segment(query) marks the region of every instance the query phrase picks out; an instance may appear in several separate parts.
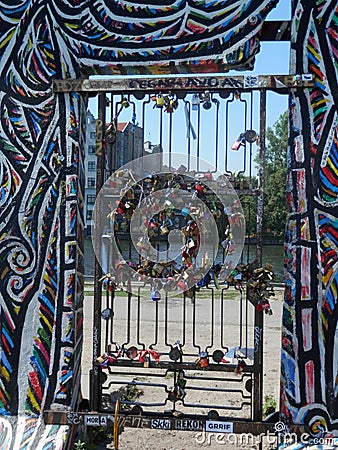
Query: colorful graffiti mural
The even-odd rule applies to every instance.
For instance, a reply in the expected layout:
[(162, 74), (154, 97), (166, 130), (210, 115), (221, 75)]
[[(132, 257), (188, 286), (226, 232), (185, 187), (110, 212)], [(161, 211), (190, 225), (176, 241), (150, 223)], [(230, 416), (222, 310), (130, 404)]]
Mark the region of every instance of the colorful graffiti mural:
[(40, 419), (43, 409), (64, 408), (76, 409), (81, 396), (80, 381), (80, 366), (82, 335), (83, 258), (82, 235), (83, 140), (84, 115), (86, 110), (85, 99), (75, 93), (53, 95), (52, 79), (81, 78), (83, 71), (140, 72), (164, 73), (169, 62), (189, 62), (190, 71), (203, 62), (203, 72), (213, 71), (220, 62), (228, 67), (252, 67), (255, 55), (259, 50), (259, 33), (266, 15), (277, 4), (277, 0), (210, 2), (179, 0), (172, 2), (144, 2), (60, 0), (56, 2), (45, 0), (0, 0), (1, 21), (0, 34), (0, 111), (0, 292), (1, 340), (0, 383), (1, 449), (34, 449), (60, 448), (65, 445), (65, 427), (45, 426)]
[(330, 432), (338, 435), (338, 335), (337, 322), (338, 242), (337, 201), (338, 187), (337, 162), (338, 155), (337, 88), (338, 47), (337, 40), (338, 7), (336, 1), (293, 1), (293, 12), (291, 62), (291, 71), (311, 73), (315, 76), (315, 86), (306, 91), (294, 90), (290, 96), (290, 137), (291, 149), (289, 153), (287, 195), (289, 217), (286, 236), (286, 288), (283, 318), (281, 412), (284, 421), (309, 424), (314, 433)]

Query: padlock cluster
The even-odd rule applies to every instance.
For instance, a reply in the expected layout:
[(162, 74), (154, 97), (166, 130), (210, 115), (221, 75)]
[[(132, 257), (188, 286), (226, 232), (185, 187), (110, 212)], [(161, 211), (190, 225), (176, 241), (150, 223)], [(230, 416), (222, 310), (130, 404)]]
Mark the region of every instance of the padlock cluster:
[[(217, 248), (220, 240), (226, 254), (231, 254), (237, 248), (231, 229), (244, 226), (244, 218), (239, 201), (233, 203), (230, 215), (225, 208), (220, 199), (211, 189), (207, 183), (212, 180), (212, 174), (206, 173), (197, 180), (183, 173), (186, 168), (182, 167), (174, 173), (151, 174), (135, 183), (127, 170), (116, 174), (118, 183), (121, 179), (121, 189), (115, 191), (119, 194), (117, 201), (111, 201), (109, 205), (111, 210), (107, 216), (110, 222), (109, 229), (119, 238), (119, 233), (135, 233), (131, 226), (131, 220), (136, 209), (141, 216), (141, 222), (136, 224), (136, 230), (145, 229), (144, 234), (140, 233), (136, 243), (137, 259), (127, 261), (128, 266), (135, 271), (138, 281), (151, 284), (152, 288), (151, 298), (155, 301), (160, 299), (160, 289), (169, 292), (175, 290), (179, 292), (190, 291), (187, 296), (192, 295), (192, 286), (203, 287), (216, 280), (221, 268), (219, 264), (213, 264), (207, 253), (203, 253), (203, 241), (211, 238), (216, 240)], [(155, 243), (166, 242), (170, 231), (175, 229), (181, 231), (183, 237), (180, 253), (181, 259), (154, 262), (153, 253)], [(223, 228), (224, 232), (224, 238), (208, 235), (208, 229), (203, 225), (211, 220), (210, 215), (216, 223), (221, 225), (216, 230)], [(115, 180), (110, 187), (116, 189), (120, 186)], [(197, 256), (202, 252), (203, 256), (197, 265)]]
[[(151, 346), (147, 349), (143, 349), (139, 350), (134, 346), (127, 348), (123, 346), (116, 345), (113, 352), (109, 347), (109, 351), (96, 358), (96, 364), (103, 368), (107, 368), (117, 363), (118, 361), (126, 358), (132, 361), (137, 361), (143, 364), (144, 367), (148, 367), (151, 360), (158, 364), (162, 355), (161, 353), (157, 351)], [(194, 362), (195, 365), (203, 369), (209, 367), (209, 359), (211, 359), (218, 364), (223, 363), (228, 364), (230, 361), (226, 359), (226, 350), (215, 350), (211, 355), (206, 351), (201, 351), (198, 356), (198, 357)], [(178, 341), (176, 341), (169, 352), (169, 359), (175, 362), (183, 362), (183, 345)]]
[(263, 311), (268, 315), (272, 315), (273, 314), (270, 303), (269, 298), (275, 295), (271, 282), (274, 278), (274, 274), (272, 270), (272, 265), (268, 263), (263, 267), (257, 267), (253, 264), (246, 264), (238, 265), (228, 276), (226, 281), (230, 285), (239, 287), (241, 290), (243, 287), (243, 282), (246, 282), (248, 300), (255, 306), (256, 310)]
[(168, 113), (173, 113), (178, 107), (178, 101), (176, 95), (169, 92), (169, 94), (167, 95), (162, 95), (162, 93), (160, 93), (151, 97), (152, 101), (154, 101), (154, 105), (153, 108), (162, 108)]

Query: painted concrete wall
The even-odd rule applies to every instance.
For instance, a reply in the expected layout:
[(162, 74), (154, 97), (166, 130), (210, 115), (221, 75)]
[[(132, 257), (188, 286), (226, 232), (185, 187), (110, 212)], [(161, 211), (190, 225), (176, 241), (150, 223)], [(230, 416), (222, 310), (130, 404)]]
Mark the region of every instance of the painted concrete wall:
[(82, 335), (82, 318), (83, 276), (81, 193), (83, 170), (79, 138), (83, 102), (78, 94), (53, 96), (51, 85), (53, 77), (78, 77), (80, 73), (72, 49), (68, 48), (58, 22), (64, 22), (61, 12), (53, 11), (55, 1), (0, 1), (1, 22), (0, 65), (0, 118), (0, 302), (1, 308), (0, 449), (51, 448), (63, 448), (67, 429), (59, 426), (44, 426), (40, 414), (46, 407), (76, 408), (80, 394), (80, 363)]
[(290, 95), (290, 149), (288, 157), (287, 199), (288, 203), (288, 223), (286, 235), (286, 287), (283, 318), (281, 403), (282, 419), (286, 421), (309, 424), (315, 433), (325, 430), (338, 434), (338, 331), (337, 327), (338, 263), (338, 121), (337, 117), (338, 97), (337, 85), (338, 51), (338, 7), (336, 1), (303, 1), (293, 1), (292, 26), (291, 73), (312, 73), (315, 77), (315, 87), (304, 91), (296, 90)]

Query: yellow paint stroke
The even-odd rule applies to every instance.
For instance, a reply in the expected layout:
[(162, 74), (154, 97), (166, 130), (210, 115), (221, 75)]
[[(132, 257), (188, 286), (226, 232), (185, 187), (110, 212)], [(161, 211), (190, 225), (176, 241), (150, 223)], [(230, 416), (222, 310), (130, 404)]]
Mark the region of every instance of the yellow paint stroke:
[(338, 168), (334, 166), (334, 164), (332, 162), (331, 158), (328, 158), (327, 160), (327, 164), (338, 177)]
[(40, 411), (40, 406), (37, 402), (35, 398), (34, 394), (29, 386), (27, 395), (30, 400), (32, 405), (39, 411)]
[(40, 313), (41, 314), (39, 314), (41, 318), (45, 323), (51, 332), (53, 329), (53, 328), (50, 324), (50, 323), (47, 318)]
[(13, 35), (15, 31), (15, 29), (13, 29), (11, 33), (9, 33), (7, 37), (3, 40), (0, 43), (0, 48), (2, 48), (6, 46), (13, 36)]

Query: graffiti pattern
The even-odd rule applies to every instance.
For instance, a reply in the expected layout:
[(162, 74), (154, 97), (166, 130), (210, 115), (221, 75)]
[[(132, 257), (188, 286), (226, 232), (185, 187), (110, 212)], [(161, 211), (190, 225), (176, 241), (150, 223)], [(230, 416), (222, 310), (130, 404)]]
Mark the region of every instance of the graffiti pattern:
[(0, 412), (2, 417), (0, 437), (3, 449), (63, 448), (65, 441), (65, 427), (45, 426), (40, 416), (45, 408), (76, 408), (81, 397), (80, 380), (80, 366), (82, 334), (83, 280), (82, 206), (83, 168), (83, 129), (86, 100), (76, 93), (53, 95), (52, 79), (81, 78), (83, 71), (111, 69), (134, 64), (166, 64), (170, 61), (203, 62), (206, 71), (220, 60), (230, 67), (251, 67), (259, 47), (258, 35), (266, 15), (277, 4), (277, 0), (197, 2), (192, 0), (181, 0), (166, 2), (141, 2), (69, 0), (0, 0), (0, 111), (0, 323), (1, 343), (0, 366)]
[(314, 74), (315, 86), (306, 91), (294, 90), (290, 96), (290, 138), (291, 146), (287, 189), (288, 210), (289, 216), (286, 237), (286, 256), (285, 263), (287, 283), (283, 315), (281, 408), (284, 421), (309, 424), (313, 432), (318, 434), (326, 432), (338, 435), (338, 330), (337, 326), (338, 310), (337, 304), (338, 260), (338, 222), (337, 217), (338, 195), (338, 164), (337, 75), (338, 50), (337, 39), (338, 7), (336, 1), (321, 1), (309, 2), (300, 0), (292, 2), (293, 13), (291, 63), (291, 72), (296, 71)]
[[(62, 26), (62, 30), (67, 37), (67, 45), (75, 49), (76, 55), (82, 66), (88, 68), (94, 63), (99, 66), (122, 64), (130, 66), (144, 64), (159, 64), (163, 67), (168, 61), (185, 62), (191, 65), (197, 62), (218, 62), (237, 67), (244, 65), (253, 67), (253, 57), (259, 49), (258, 33), (268, 12), (277, 4), (278, 0), (264, 0), (260, 2), (226, 1), (198, 2), (194, 0), (156, 1), (141, 2), (132, 1), (126, 2), (118, 0), (110, 1), (90, 1), (85, 9), (78, 1), (79, 20), (74, 28), (74, 22), (66, 21)], [(64, 6), (64, 13), (74, 14), (74, 7), (70, 10)], [(79, 31), (82, 35), (79, 41)]]

